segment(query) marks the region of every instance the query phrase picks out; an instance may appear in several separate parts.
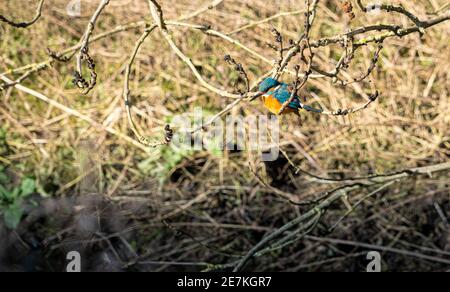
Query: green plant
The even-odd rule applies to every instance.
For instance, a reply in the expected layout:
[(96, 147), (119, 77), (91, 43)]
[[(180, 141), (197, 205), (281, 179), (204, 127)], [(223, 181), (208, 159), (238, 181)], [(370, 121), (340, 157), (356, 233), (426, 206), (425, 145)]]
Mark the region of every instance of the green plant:
[(147, 175), (150, 175), (159, 178), (160, 183), (163, 184), (171, 170), (176, 166), (184, 159), (192, 155), (194, 151), (181, 148), (160, 148), (158, 151), (148, 158), (142, 161), (138, 165), (139, 170)]
[(35, 180), (30, 178), (24, 178), (19, 185), (8, 189), (7, 185), (9, 182), (9, 178), (5, 175), (3, 166), (0, 166), (0, 213), (2, 213), (5, 224), (8, 228), (12, 229), (16, 229), (19, 224), (23, 214), (22, 200), (30, 195), (35, 191), (36, 187)]

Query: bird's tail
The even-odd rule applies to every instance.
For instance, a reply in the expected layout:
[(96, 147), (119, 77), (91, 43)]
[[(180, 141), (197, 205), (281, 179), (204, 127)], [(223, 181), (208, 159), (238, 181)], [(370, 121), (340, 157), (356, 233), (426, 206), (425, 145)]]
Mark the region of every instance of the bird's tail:
[(301, 104), (301, 108), (298, 109), (299, 113), (302, 110), (310, 111), (311, 112), (321, 113), (324, 111), (321, 109), (319, 109), (311, 107), (310, 106)]

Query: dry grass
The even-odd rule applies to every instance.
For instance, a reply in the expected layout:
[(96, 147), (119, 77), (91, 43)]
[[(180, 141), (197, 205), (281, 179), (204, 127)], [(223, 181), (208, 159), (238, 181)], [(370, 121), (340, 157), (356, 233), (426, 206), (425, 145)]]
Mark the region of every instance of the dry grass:
[[(297, 216), (305, 208), (291, 205), (273, 195), (273, 191), (258, 182), (250, 167), (257, 170), (270, 185), (292, 195), (295, 200), (308, 200), (331, 186), (310, 182), (303, 176), (296, 175), (285, 159), (270, 163), (260, 163), (258, 155), (246, 151), (217, 153), (209, 151), (176, 152), (167, 147), (147, 150), (99, 127), (14, 89), (8, 89), (1, 94), (0, 127), (7, 131), (7, 149), (1, 153), (1, 163), (8, 165), (8, 174), (17, 180), (24, 175), (36, 178), (40, 192), (56, 197), (98, 193), (122, 207), (122, 211), (138, 229), (126, 237), (143, 261), (226, 263), (243, 254), (259, 240), (264, 233)], [(280, 144), (295, 165), (321, 176), (360, 176), (446, 162), (450, 153), (450, 72), (450, 22), (427, 29), (422, 39), (418, 34), (386, 40), (379, 64), (368, 80), (342, 88), (323, 78), (312, 78), (305, 89), (308, 100), (319, 102), (324, 108), (343, 108), (355, 106), (363, 101), (360, 95), (377, 89), (382, 93), (379, 99), (366, 110), (349, 116), (329, 117), (306, 112), (300, 117), (284, 117)], [(346, 212), (345, 205), (337, 205), (324, 219), (316, 235), (336, 237), (425, 252), (419, 245), (438, 257), (449, 257), (448, 225), (437, 210), (441, 209), (446, 219), (450, 213), (448, 173), (428, 179), (412, 179), (390, 186), (362, 205), (329, 236), (324, 231)], [(215, 95), (200, 87), (189, 69), (170, 50), (159, 32), (155, 32), (146, 41), (138, 54), (130, 84), (138, 128), (149, 137), (160, 138), (166, 123), (176, 115), (191, 111), (199, 105), (214, 115), (233, 100)], [(21, 83), (101, 124), (131, 136), (122, 100), (124, 68), (135, 43), (142, 32), (142, 28), (120, 33), (96, 42), (90, 46), (90, 53), (97, 62), (98, 86), (86, 97), (70, 84), (76, 63), (58, 63)], [(23, 31), (0, 25), (0, 73), (46, 59), (46, 47), (58, 52), (77, 43), (95, 6), (83, 2), (82, 18), (71, 18), (65, 14), (65, 0), (45, 5), (43, 17), (34, 25)], [(227, 53), (245, 66), (252, 80), (271, 69), (270, 65), (231, 44), (185, 28), (177, 28), (173, 36), (181, 49), (190, 56), (204, 77), (216, 86), (232, 90), (238, 76), (222, 59)], [(255, 261), (251, 268), (257, 270), (364, 270), (365, 249), (357, 249), (308, 238), (281, 251), (275, 251)], [(218, 31), (231, 32), (254, 21), (265, 19), (280, 12), (303, 10), (303, 1), (231, 0), (191, 20), (195, 24), (209, 24)], [(311, 37), (330, 36), (367, 23), (394, 23), (407, 26), (409, 20), (398, 15), (382, 14), (370, 17), (355, 9), (356, 17), (351, 23), (337, 5), (339, 1), (330, 0), (319, 3), (318, 16)], [(231, 35), (253, 50), (271, 60), (276, 58), (276, 53), (266, 46), (272, 41), (270, 29), (273, 24), (286, 38), (296, 38), (298, 28), (303, 26), (303, 15), (294, 13), (240, 31)], [(99, 21), (95, 34), (121, 24), (148, 19), (146, 1), (131, 1), (134, 5), (111, 5)], [(394, 254), (385, 259), (388, 270), (444, 270), (445, 264)], [(425, 19), (445, 4), (445, 0), (395, 1)], [(173, 19), (210, 2), (176, 1), (161, 1), (167, 19)], [(369, 66), (375, 45), (361, 49), (349, 71), (358, 76)], [(1, 1), (0, 12), (8, 11), (13, 18), (29, 19), (29, 11), (19, 8), (25, 1)], [(340, 47), (336, 45), (325, 48), (315, 59), (322, 67), (332, 69)], [(230, 113), (249, 115), (267, 112), (259, 101), (241, 104)], [(161, 263), (131, 265), (138, 270), (174, 270), (181, 266)], [(354, 202), (369, 191), (354, 194)], [(52, 226), (51, 234), (63, 226)], [(193, 265), (193, 270), (206, 267)], [(170, 222), (171, 228), (160, 221)]]

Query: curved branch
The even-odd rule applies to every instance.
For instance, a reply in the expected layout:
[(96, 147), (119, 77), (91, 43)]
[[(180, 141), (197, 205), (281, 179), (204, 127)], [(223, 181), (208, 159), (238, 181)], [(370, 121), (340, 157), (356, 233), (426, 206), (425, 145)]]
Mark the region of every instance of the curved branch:
[[(110, 0), (102, 0), (97, 9), (91, 18), (85, 33), (82, 39), (81, 44), (80, 51), (77, 55), (77, 70), (74, 75), (74, 82), (79, 88), (84, 90), (82, 94), (87, 94), (95, 87), (97, 79), (97, 75), (95, 69), (95, 65), (94, 60), (90, 57), (89, 52), (89, 41), (95, 27), (95, 25), (100, 15), (107, 5), (109, 4)], [(87, 63), (88, 68), (90, 72), (91, 78), (88, 82), (83, 77), (82, 69), (82, 65), (83, 61)]]
[(387, 4), (383, 4), (379, 5), (375, 4), (363, 6), (362, 0), (357, 0), (357, 3), (359, 7), (362, 11), (366, 13), (370, 11), (371, 9), (375, 9), (384, 10), (384, 11), (389, 12), (393, 11), (404, 15), (407, 17), (419, 27), (422, 26), (422, 21), (416, 16), (412, 13), (405, 9), (404, 7)]
[(190, 58), (183, 53), (174, 42), (172, 37), (167, 29), (162, 10), (158, 3), (154, 0), (148, 0), (152, 17), (159, 27), (161, 32), (171, 48), (180, 59), (190, 68), (194, 75), (198, 80), (204, 87), (221, 96), (239, 99), (242, 98), (242, 95), (230, 93), (224, 90), (215, 87), (206, 82), (197, 69)]
[(32, 25), (38, 21), (41, 16), (42, 12), (42, 9), (44, 4), (44, 0), (40, 0), (36, 9), (36, 12), (34, 17), (31, 21), (27, 22), (21, 22), (17, 23), (6, 18), (5, 16), (1, 15), (0, 16), (0, 22), (3, 22), (11, 26), (18, 28), (26, 28)]

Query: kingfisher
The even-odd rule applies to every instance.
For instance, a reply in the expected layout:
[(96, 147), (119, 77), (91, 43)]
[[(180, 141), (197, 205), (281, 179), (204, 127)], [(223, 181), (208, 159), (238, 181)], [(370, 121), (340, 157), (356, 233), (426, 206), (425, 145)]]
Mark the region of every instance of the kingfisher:
[[(293, 90), (292, 86), (285, 83), (280, 82), (273, 78), (269, 77), (260, 83), (259, 87), (259, 91), (254, 98), (262, 96), (265, 107), (273, 114), (278, 115), (284, 103), (290, 99)], [(282, 114), (292, 113), (299, 114), (299, 111), (305, 107), (301, 102), (299, 97), (296, 94), (293, 99), (289, 104), (284, 110)]]

